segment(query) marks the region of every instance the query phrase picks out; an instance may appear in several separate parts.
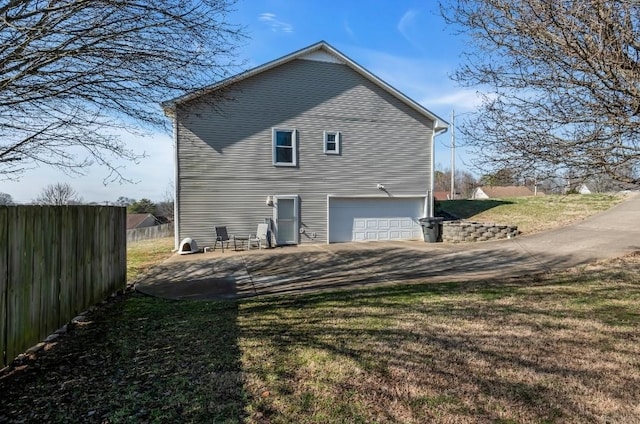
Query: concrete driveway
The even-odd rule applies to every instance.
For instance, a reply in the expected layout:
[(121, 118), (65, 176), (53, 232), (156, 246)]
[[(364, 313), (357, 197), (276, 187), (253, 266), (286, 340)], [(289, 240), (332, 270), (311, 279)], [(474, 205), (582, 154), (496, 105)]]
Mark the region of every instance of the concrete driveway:
[(415, 241), (354, 243), (293, 246), (271, 249), (236, 252), (229, 250), (187, 255), (175, 255), (153, 270), (135, 285), (136, 290), (154, 296), (171, 299), (230, 299), (264, 295), (284, 294), (388, 284), (404, 284), (417, 281), (425, 282), (465, 281), (492, 278), (506, 278), (567, 268), (640, 250), (640, 195), (632, 193), (626, 201), (605, 212), (573, 225), (547, 232), (500, 241), (461, 244), (427, 243)]

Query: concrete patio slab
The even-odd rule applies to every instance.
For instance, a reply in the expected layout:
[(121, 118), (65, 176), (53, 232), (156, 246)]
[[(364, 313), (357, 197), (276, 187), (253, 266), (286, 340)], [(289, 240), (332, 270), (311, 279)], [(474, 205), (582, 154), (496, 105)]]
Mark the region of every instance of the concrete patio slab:
[(291, 246), (271, 249), (244, 251), (227, 250), (188, 255), (175, 255), (152, 271), (136, 284), (136, 290), (151, 295), (169, 299), (231, 299), (265, 295), (285, 294), (386, 284), (405, 284), (413, 282), (440, 282), (465, 281), (494, 278), (506, 278), (567, 268), (640, 250), (640, 195), (633, 192), (626, 201), (605, 212), (573, 225), (547, 232), (505, 240), (464, 244), (426, 243), (418, 241), (351, 243)]

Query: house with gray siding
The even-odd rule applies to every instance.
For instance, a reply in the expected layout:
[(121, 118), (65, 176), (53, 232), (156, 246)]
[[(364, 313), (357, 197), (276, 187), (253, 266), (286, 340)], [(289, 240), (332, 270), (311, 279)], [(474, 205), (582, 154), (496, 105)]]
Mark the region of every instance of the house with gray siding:
[(446, 122), (374, 75), (325, 42), (320, 42), (213, 85), (163, 103), (164, 112), (173, 120), (175, 144), (175, 225), (176, 245), (187, 236), (197, 240), (199, 246), (214, 246), (215, 226), (226, 226), (230, 234), (245, 237), (255, 232), (259, 223), (270, 222), (276, 244), (325, 243), (356, 241), (416, 239), (422, 237), (418, 218), (433, 215), (433, 188), (434, 138), (448, 129)]

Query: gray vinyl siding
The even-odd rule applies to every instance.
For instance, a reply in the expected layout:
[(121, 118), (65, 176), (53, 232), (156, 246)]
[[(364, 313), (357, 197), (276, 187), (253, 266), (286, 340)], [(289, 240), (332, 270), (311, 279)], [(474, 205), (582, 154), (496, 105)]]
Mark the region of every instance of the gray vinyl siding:
[[(229, 100), (215, 101), (204, 99), (195, 100), (177, 108), (178, 206), (179, 238), (192, 237), (202, 246), (213, 245), (215, 226), (225, 225), (231, 234), (244, 235), (255, 232), (258, 224), (273, 216), (273, 208), (265, 204), (268, 195), (299, 195), (301, 225), (305, 230), (299, 242), (327, 242), (327, 195), (355, 196), (385, 194), (376, 188), (377, 183), (383, 184), (391, 195), (424, 195), (430, 184), (430, 147), (433, 122), (345, 65), (297, 59), (236, 83), (224, 95)], [(297, 130), (298, 167), (277, 167), (272, 164), (272, 131), (273, 127)], [(323, 152), (323, 131), (339, 131), (341, 135), (341, 155), (328, 155)]]

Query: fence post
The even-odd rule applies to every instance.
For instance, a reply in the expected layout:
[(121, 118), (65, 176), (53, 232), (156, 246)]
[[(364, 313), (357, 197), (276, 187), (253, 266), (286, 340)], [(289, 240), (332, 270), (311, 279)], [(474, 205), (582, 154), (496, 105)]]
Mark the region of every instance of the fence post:
[(10, 247), (6, 242), (8, 238), (8, 219), (9, 207), (0, 206), (0, 241), (6, 241), (0, 244), (0, 366), (6, 365), (8, 361), (7, 358), (7, 308), (8, 304), (7, 295), (9, 274), (8, 261), (8, 254)]

